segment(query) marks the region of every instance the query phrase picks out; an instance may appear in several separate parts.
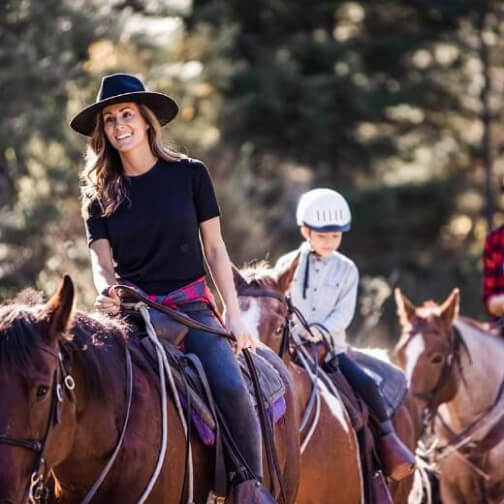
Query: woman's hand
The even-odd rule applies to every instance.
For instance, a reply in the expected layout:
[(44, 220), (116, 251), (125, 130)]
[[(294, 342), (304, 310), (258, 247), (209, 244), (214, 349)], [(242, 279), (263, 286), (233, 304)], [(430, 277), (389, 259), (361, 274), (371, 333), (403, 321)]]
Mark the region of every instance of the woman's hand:
[(235, 336), (236, 340), (236, 352), (238, 356), (240, 354), (243, 348), (251, 348), (254, 352), (257, 345), (255, 340), (249, 332), (244, 324), (240, 315), (229, 315), (227, 312), (225, 315), (225, 324), (227, 329)]
[(97, 311), (111, 315), (119, 313), (120, 307), (120, 300), (115, 290), (110, 288), (108, 291), (108, 295), (104, 292), (98, 295), (95, 302), (95, 307)]

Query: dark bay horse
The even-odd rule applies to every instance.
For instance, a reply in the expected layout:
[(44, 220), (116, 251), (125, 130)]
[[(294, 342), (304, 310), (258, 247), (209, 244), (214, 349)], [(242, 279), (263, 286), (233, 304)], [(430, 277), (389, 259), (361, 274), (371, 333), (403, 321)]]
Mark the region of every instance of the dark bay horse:
[[(22, 504), (26, 501), (32, 473), (52, 474), (55, 486), (54, 491), (58, 503), (80, 503), (108, 462), (117, 445), (127, 414), (127, 378), (125, 348), (129, 348), (132, 364), (132, 401), (123, 442), (110, 471), (96, 492), (93, 503), (137, 503), (153, 472), (159, 454), (161, 434), (159, 380), (144, 355), (129, 336), (125, 325), (102, 316), (92, 316), (73, 310), (74, 288), (70, 276), (65, 276), (56, 294), (45, 305), (35, 293), (22, 295), (0, 307), (0, 454), (0, 504)], [(183, 485), (186, 462), (186, 445), (184, 432), (173, 402), (168, 398), (168, 444), (161, 471), (146, 502), (153, 504), (167, 504), (183, 502)], [(299, 476), (299, 445), (293, 391), (287, 390), (287, 413), (275, 426), (275, 437), (280, 463), (287, 489), (287, 503), (295, 502)], [(194, 464), (194, 502), (205, 503), (213, 482), (214, 450), (204, 446), (195, 436), (191, 442)], [(265, 485), (269, 484), (269, 471), (265, 469)]]
[(430, 300), (418, 308), (397, 289), (396, 296), (399, 317), (402, 328), (402, 335), (395, 349), (399, 362), (405, 371), (412, 391), (430, 420), (429, 425), (437, 439), (437, 444), (430, 454), (439, 471), (442, 502), (448, 504), (503, 503), (504, 497), (504, 341), (491, 333), (475, 321), (459, 316), (459, 292), (456, 288), (440, 306)]
[[(309, 437), (301, 458), (301, 475), (297, 503), (304, 504), (334, 502), (341, 504), (359, 503), (364, 502), (364, 495), (357, 440), (349, 417), (342, 401), (321, 384), (321, 397), (318, 423), (313, 433), (309, 433), (315, 415), (313, 411), (306, 426), (300, 434), (302, 442)], [(286, 303), (267, 293), (284, 293), (291, 280), (291, 271), (286, 271), (276, 277), (270, 269), (252, 268), (241, 272), (235, 269), (235, 282), (237, 286), (242, 314), (245, 322), (253, 335), (268, 346), (278, 355), (280, 349), (286, 313)], [(312, 386), (311, 379), (305, 370), (292, 362), (287, 351), (283, 357), (290, 374), (295, 382), (297, 394), (298, 416), (300, 422), (310, 397)], [(252, 297), (240, 289), (245, 283), (249, 286), (264, 291), (264, 295)]]
[[(354, 461), (348, 458), (348, 454), (344, 455), (337, 442), (328, 446), (327, 439), (348, 438), (351, 430), (353, 440), (355, 435), (347, 414), (343, 423), (336, 422), (330, 405), (320, 418), (324, 418), (309, 445), (310, 449), (302, 457), (300, 491), (299, 496), (308, 495), (314, 489), (310, 479), (303, 476), (310, 471), (319, 471), (317, 479), (317, 491), (323, 492), (325, 488), (322, 483), (323, 480), (328, 488), (344, 488), (342, 495), (352, 495), (350, 488), (356, 488), (357, 484), (354, 471), (350, 480), (347, 476), (339, 478), (342, 464), (346, 464), (346, 470), (356, 471)], [(282, 338), (281, 328), (285, 322), (286, 306), (278, 299), (267, 295), (254, 297), (239, 295), (242, 312), (252, 333), (271, 348), (278, 354), (280, 350)], [(260, 263), (256, 266), (234, 271), (237, 289), (246, 284), (262, 291), (286, 295), (297, 267), (296, 259), (280, 271), (273, 270), (264, 263)], [(409, 393), (392, 419), (397, 433), (403, 442), (414, 452), (422, 431), (422, 427), (416, 402)], [(301, 391), (298, 400), (301, 415), (304, 410), (311, 385), (303, 370), (291, 362), (287, 355), (286, 362), (296, 380), (296, 384)], [(413, 484), (413, 475), (398, 482), (391, 481), (390, 490), (395, 504), (407, 504)], [(324, 464), (329, 470), (322, 474), (317, 466), (322, 452), (324, 456)], [(352, 457), (358, 459), (358, 449), (352, 441)], [(305, 502), (324, 502), (324, 500), (317, 501), (309, 499)], [(335, 446), (336, 450), (332, 453), (328, 448)], [(333, 396), (332, 401), (333, 408), (337, 401)], [(341, 496), (339, 502), (348, 502)], [(345, 432), (340, 428), (345, 424)], [(379, 358), (384, 358), (382, 351)], [(332, 462), (326, 462), (332, 458)]]

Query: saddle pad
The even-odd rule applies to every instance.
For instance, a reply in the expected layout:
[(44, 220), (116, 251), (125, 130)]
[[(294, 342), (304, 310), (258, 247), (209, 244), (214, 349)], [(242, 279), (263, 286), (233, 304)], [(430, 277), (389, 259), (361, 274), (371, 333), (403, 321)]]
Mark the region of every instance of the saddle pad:
[[(276, 401), (284, 396), (285, 392), (285, 387), (283, 382), (278, 373), (270, 363), (258, 354), (250, 352), (258, 374), (260, 387), (262, 391), (266, 409), (271, 408)], [(240, 355), (238, 359), (240, 367), (249, 391), (252, 397), (254, 406), (257, 406), (257, 402), (249, 372), (244, 356)]]
[[(182, 363), (184, 354), (170, 343), (161, 339), (163, 346), (167, 352), (168, 359), (171, 365), (177, 388), (184, 410), (186, 407), (187, 401), (185, 397), (185, 390), (179, 369), (183, 369), (188, 383), (188, 393), (191, 397), (192, 410), (191, 415), (192, 422), (202, 442), (206, 445), (213, 445), (215, 438), (214, 432), (215, 426), (211, 412), (199, 390), (199, 378), (190, 368)], [(285, 413), (286, 405), (284, 397), (285, 387), (277, 371), (263, 358), (255, 354), (251, 354), (257, 370), (266, 408), (272, 423), (276, 423)], [(154, 371), (158, 374), (157, 360), (152, 342), (147, 337), (137, 338), (137, 343), (139, 347), (144, 349), (149, 356)], [(242, 355), (239, 359), (241, 371), (255, 407), (257, 406), (253, 386), (248, 373), (248, 368)]]
[(401, 369), (394, 365), (364, 351), (353, 348), (356, 362), (375, 380), (381, 391), (385, 401), (386, 410), (388, 415), (392, 416), (396, 411), (404, 399), (408, 390), (407, 381), (405, 376)]

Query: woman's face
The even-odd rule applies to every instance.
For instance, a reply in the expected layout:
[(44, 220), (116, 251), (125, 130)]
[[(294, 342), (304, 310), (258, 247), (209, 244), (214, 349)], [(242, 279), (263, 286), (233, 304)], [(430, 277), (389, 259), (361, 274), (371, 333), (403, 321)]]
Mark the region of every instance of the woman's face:
[(141, 115), (138, 105), (133, 102), (125, 102), (107, 106), (102, 111), (105, 135), (113, 147), (119, 151), (125, 153), (131, 151), (148, 142), (147, 131), (149, 127), (147, 123)]

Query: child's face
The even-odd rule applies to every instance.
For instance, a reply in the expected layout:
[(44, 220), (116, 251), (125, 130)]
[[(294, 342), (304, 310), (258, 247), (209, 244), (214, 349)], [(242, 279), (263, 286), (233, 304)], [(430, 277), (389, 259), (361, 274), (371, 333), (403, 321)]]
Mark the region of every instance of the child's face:
[(330, 232), (318, 232), (303, 226), (301, 230), (303, 235), (310, 243), (314, 251), (321, 257), (328, 257), (339, 248), (342, 240), (342, 232), (338, 232), (334, 231)]

